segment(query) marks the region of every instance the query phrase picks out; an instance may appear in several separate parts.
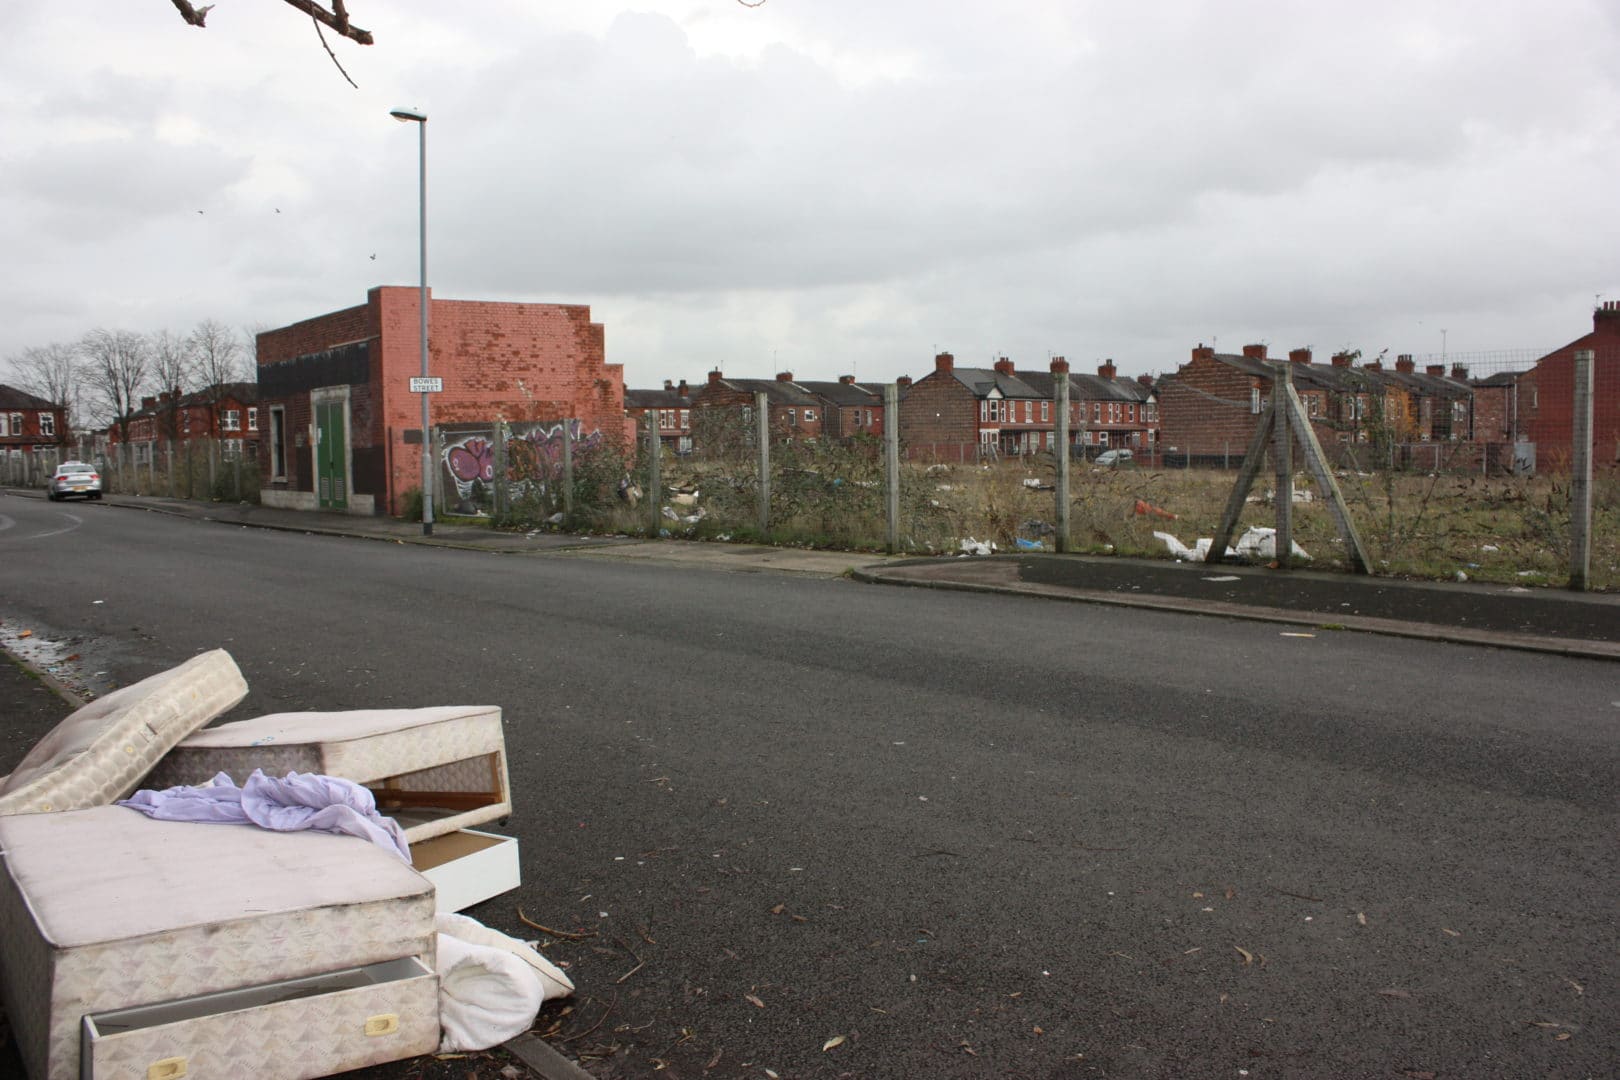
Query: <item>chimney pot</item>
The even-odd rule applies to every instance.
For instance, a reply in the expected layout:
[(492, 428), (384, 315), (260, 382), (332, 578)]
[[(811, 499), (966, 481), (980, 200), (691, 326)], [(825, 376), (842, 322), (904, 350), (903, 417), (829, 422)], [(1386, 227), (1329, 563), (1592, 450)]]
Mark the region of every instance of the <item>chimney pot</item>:
[(775, 377), (777, 381), (789, 382), (793, 382), (793, 374), (790, 372), (778, 372)]
[(1201, 343), (1192, 350), (1192, 360), (1195, 361), (1202, 359), (1213, 359), (1215, 352), (1214, 348)]
[(1397, 357), (1396, 364), (1396, 371), (1403, 373), (1413, 373), (1415, 370), (1415, 363), (1412, 356), (1408, 354), (1402, 354)]
[(839, 376), (839, 383), (843, 385), (853, 385), (855, 381), (855, 377), (851, 374)]
[(721, 372), (718, 368), (711, 370), (708, 374), (708, 382), (710, 386), (717, 385), (721, 382), (723, 377)]
[(1055, 374), (1069, 372), (1070, 368), (1068, 363), (1064, 357), (1058, 356), (1052, 358), (1050, 362), (1050, 371)]
[(1111, 357), (1098, 366), (1098, 375), (1103, 378), (1108, 379), (1113, 379), (1116, 374), (1116, 368)]
[(1251, 344), (1243, 346), (1242, 355), (1247, 358), (1262, 360), (1267, 359), (1267, 346), (1263, 344)]
[(1468, 378), (1468, 368), (1460, 364), (1454, 364), (1451, 370), (1451, 378), (1458, 381), (1466, 381)]
[(1013, 363), (1006, 357), (999, 357), (994, 364), (994, 370), (999, 374), (1011, 376), (1015, 374), (1015, 368)]
[(935, 360), (935, 365), (936, 371), (945, 372), (949, 372), (953, 371), (954, 365), (954, 358), (952, 354), (948, 352), (941, 352), (936, 355)]
[(687, 382), (683, 377), (680, 381), (677, 387), (677, 392), (680, 396), (684, 397), (688, 395), (689, 387)]
[(1144, 387), (1151, 389), (1154, 383), (1154, 379), (1152, 375), (1144, 373), (1137, 376), (1137, 382)]
[(899, 389), (908, 389), (912, 384), (912, 378), (908, 375), (904, 375), (896, 378), (896, 384)]
[(664, 390), (669, 391), (673, 389), (674, 385), (672, 381), (666, 378), (663, 384)]
[(1312, 361), (1312, 351), (1307, 348), (1290, 350), (1289, 357), (1290, 362), (1304, 364), (1310, 364)]
[(1331, 365), (1335, 367), (1347, 367), (1351, 366), (1351, 357), (1349, 353), (1345, 352), (1338, 352), (1331, 355)]

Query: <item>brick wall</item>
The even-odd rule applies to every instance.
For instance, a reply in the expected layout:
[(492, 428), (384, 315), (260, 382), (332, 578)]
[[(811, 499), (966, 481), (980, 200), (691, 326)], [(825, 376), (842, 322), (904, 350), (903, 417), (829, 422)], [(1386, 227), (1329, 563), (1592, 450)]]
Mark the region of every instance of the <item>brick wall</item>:
[(973, 393), (948, 372), (937, 370), (915, 382), (903, 395), (899, 408), (899, 435), (907, 456), (928, 455), (930, 447), (951, 447), (948, 455), (954, 460), (962, 451), (957, 448), (966, 447), (969, 454), (976, 453), (978, 441), (978, 401)]
[(1252, 437), (1258, 418), (1250, 409), (1251, 390), (1258, 384), (1253, 377), (1213, 358), (1213, 349), (1194, 349), (1192, 360), (1161, 385), (1159, 401), (1159, 446), (1163, 452), (1176, 454), (1215, 455), (1228, 454), (1240, 459)]
[(1574, 378), (1574, 353), (1579, 350), (1593, 349), (1593, 421), (1594, 461), (1603, 462), (1620, 461), (1620, 304), (1610, 301), (1594, 313), (1594, 331), (1541, 359), (1532, 371), (1520, 380), (1520, 427), (1537, 447), (1538, 467), (1548, 467), (1560, 459), (1567, 461), (1572, 445)]

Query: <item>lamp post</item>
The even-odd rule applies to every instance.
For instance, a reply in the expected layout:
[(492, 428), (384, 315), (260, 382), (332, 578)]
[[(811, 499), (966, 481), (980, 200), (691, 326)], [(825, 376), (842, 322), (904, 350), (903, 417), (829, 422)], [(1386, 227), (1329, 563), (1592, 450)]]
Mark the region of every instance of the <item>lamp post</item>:
[[(428, 290), (426, 274), (426, 181), (425, 148), (426, 114), (417, 109), (395, 108), (389, 114), (401, 122), (416, 122), (419, 128), (419, 239), (420, 261), (420, 374), (425, 381), (429, 373), (428, 330)], [(433, 479), (432, 442), (430, 434), (429, 396), (424, 382), (424, 391), (421, 395), (422, 477), (422, 527), (424, 536), (431, 536), (433, 529)]]

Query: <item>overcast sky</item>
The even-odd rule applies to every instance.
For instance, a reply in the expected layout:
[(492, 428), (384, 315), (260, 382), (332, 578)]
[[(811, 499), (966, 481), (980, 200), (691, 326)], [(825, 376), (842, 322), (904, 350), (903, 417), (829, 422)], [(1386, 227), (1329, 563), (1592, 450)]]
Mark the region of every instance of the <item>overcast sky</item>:
[(279, 0), (219, 0), (203, 30), (185, 26), (168, 0), (0, 3), (0, 358), (99, 328), (186, 330), (205, 318), (269, 328), (361, 303), (373, 284), (417, 284), (417, 131), (388, 117), (394, 105), (428, 112), (429, 282), (438, 298), (588, 303), (631, 387), (726, 374), (877, 381), (927, 373), (939, 349), (979, 366), (1002, 354), (1029, 368), (1064, 354), (1079, 371), (1112, 356), (1123, 374), (1175, 370), (1196, 343), (1423, 353), (1551, 349), (1587, 332), (1595, 298), (1620, 299), (1620, 11), (1614, 0), (1303, 3), (896, 0), (666, 0), (541, 3), (534, 0), (348, 0), (353, 21), (376, 34), (373, 47), (327, 37), (358, 91), (338, 74), (307, 19)]

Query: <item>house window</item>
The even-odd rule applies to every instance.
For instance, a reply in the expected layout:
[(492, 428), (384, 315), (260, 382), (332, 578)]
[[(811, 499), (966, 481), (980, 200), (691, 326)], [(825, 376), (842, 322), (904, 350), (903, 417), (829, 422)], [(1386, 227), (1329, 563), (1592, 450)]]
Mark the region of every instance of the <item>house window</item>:
[(1311, 395), (1306, 400), (1308, 416), (1313, 418), (1318, 416), (1320, 412), (1320, 401), (1319, 397), (1315, 395)]
[(808, 423), (816, 421), (816, 412), (812, 409), (806, 408), (803, 412), (803, 420)]
[(247, 427), (249, 431), (258, 431), (258, 407), (249, 407), (247, 410)]
[(1100, 423), (1102, 415), (1101, 406), (1101, 402), (1092, 402), (1092, 419), (1094, 423)]
[(189, 434), (191, 430), (191, 415), (190, 410), (183, 410), (181, 414), (181, 424), (183, 432)]
[(1105, 431), (1098, 432), (1097, 445), (1105, 447), (1109, 445), (1109, 433)]
[(1144, 420), (1147, 422), (1155, 422), (1157, 419), (1157, 408), (1156, 403), (1148, 403), (1143, 406), (1144, 412)]
[(280, 406), (272, 406), (270, 412), (270, 468), (272, 480), (286, 480), (285, 425), (285, 408)]
[(54, 414), (49, 412), (39, 412), (38, 417), (39, 427), (41, 436), (53, 437), (55, 434)]
[(1259, 414), (1261, 411), (1261, 395), (1258, 387), (1251, 387), (1250, 398), (1250, 404), (1251, 414)]
[(1048, 422), (1050, 419), (1050, 407), (1051, 403), (1048, 401), (1041, 401), (1041, 418), (1042, 422)]
[(223, 411), (223, 430), (232, 432), (240, 430), (240, 410), (231, 409)]
[(20, 436), (24, 434), (23, 413), (11, 413), (10, 418), (11, 434), (15, 436)]
[(0, 412), (0, 437), (8, 436), (11, 434), (8, 415)]
[(1033, 412), (1034, 404), (1031, 400), (1024, 403), (1024, 421), (1027, 423), (1033, 421)]
[(678, 410), (678, 421), (680, 430), (687, 430), (689, 427), (689, 410), (685, 409)]
[(1136, 420), (1136, 405), (1133, 403), (1126, 405), (1127, 420), (1134, 423)]
[(797, 426), (797, 410), (794, 408), (788, 408), (786, 411), (787, 422), (789, 426)]
[(989, 411), (990, 403), (987, 399), (980, 402), (980, 418), (981, 422), (988, 421), (990, 417)]
[(1537, 385), (1532, 384), (1531, 389), (1531, 409), (1539, 409), (1539, 389)]

